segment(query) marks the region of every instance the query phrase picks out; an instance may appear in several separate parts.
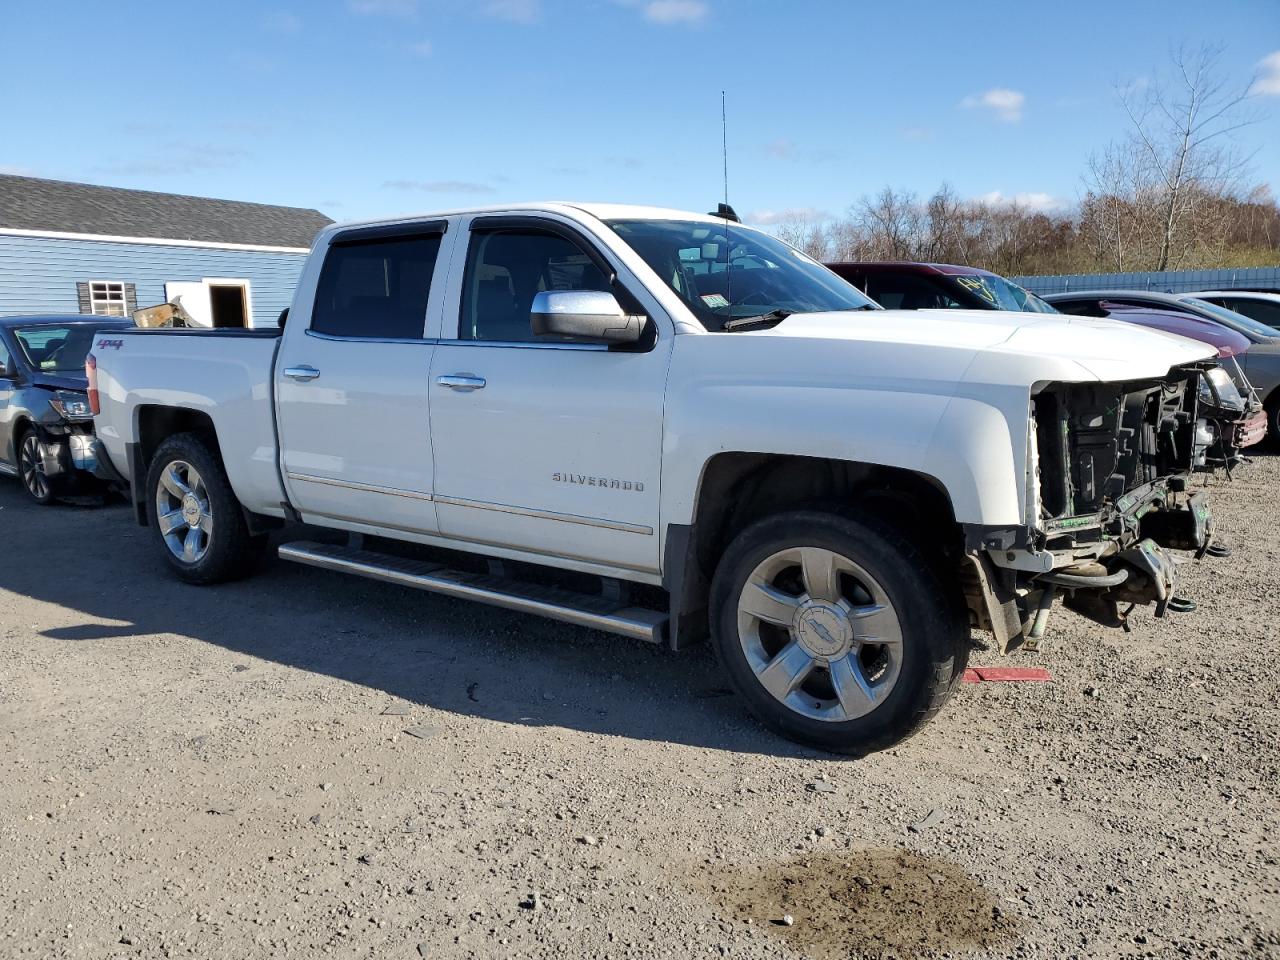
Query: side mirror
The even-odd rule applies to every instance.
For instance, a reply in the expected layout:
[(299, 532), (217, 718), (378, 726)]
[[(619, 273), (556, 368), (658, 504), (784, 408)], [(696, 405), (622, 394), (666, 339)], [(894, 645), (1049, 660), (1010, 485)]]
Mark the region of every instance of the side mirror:
[(578, 342), (607, 344), (631, 344), (640, 341), (645, 317), (626, 314), (612, 293), (585, 290), (580, 291), (544, 291), (536, 294), (532, 303), (531, 314), (531, 331), (538, 336), (561, 336)]

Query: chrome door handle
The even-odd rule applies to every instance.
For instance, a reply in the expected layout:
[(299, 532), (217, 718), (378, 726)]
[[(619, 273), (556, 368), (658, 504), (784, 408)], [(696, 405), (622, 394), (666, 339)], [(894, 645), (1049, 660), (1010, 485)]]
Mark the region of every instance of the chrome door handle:
[(460, 374), (456, 375), (446, 375), (437, 377), (437, 384), (447, 387), (457, 391), (468, 392), (483, 388), (487, 385), (485, 378), (467, 374)]
[(312, 366), (306, 365), (288, 367), (283, 370), (283, 375), (291, 379), (299, 381), (310, 381), (320, 377), (320, 371)]

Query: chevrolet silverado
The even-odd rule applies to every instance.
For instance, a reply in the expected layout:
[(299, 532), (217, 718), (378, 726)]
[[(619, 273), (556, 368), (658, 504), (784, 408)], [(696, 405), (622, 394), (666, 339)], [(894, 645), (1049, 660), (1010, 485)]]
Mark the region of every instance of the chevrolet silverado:
[(172, 571), (191, 583), (211, 584), (250, 573), (271, 529), (297, 520), (344, 535), (282, 543), (282, 559), (516, 609), (678, 648), (709, 636), (731, 683), (763, 722), (789, 737), (836, 751), (863, 754), (906, 738), (941, 708), (963, 673), (974, 628), (990, 632), (1002, 652), (1039, 641), (1056, 597), (1102, 624), (1121, 626), (1131, 605), (1174, 601), (1174, 551), (1204, 552), (1212, 532), (1203, 494), (1189, 495), (1201, 378), (1214, 366), (1211, 346), (1105, 319), (988, 311), (885, 311), (814, 260), (732, 217), (638, 207), (554, 202), (331, 226), (319, 235), (280, 330), (129, 329), (99, 340), (90, 364), (101, 470), (131, 485), (134, 507)]

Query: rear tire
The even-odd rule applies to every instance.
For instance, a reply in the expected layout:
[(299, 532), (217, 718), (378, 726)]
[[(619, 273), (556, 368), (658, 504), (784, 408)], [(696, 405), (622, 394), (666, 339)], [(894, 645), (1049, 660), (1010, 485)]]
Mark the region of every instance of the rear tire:
[(29, 497), (35, 502), (43, 506), (52, 505), (56, 501), (51, 480), (46, 474), (40, 450), (39, 436), (34, 428), (28, 427), (17, 439), (19, 479)]
[(266, 535), (251, 535), (242, 509), (232, 489), (219, 456), (203, 438), (190, 432), (171, 436), (162, 443), (151, 460), (146, 481), (146, 500), (149, 524), (168, 565), (181, 579), (194, 584), (211, 584), (243, 578), (254, 571), (266, 547)]
[(711, 599), (712, 642), (731, 682), (763, 724), (789, 739), (841, 754), (862, 755), (891, 747), (915, 733), (940, 710), (961, 678), (969, 653), (969, 630), (960, 605), (923, 555), (903, 534), (867, 515), (797, 509), (767, 517), (739, 532), (723, 555), (713, 581)]

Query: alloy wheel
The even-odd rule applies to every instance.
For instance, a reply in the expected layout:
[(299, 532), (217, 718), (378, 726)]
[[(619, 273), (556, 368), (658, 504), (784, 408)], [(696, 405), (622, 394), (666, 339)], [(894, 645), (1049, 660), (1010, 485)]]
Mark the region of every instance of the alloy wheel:
[(49, 482), (46, 472), (39, 437), (33, 432), (28, 432), (22, 442), (20, 453), (20, 470), (24, 486), (32, 497), (40, 501), (46, 500), (50, 491)]
[(804, 717), (839, 723), (867, 715), (881, 705), (896, 685), (902, 667), (903, 641), (900, 619), (881, 584), (858, 564), (836, 552), (818, 547), (796, 547), (777, 552), (759, 563), (747, 579), (738, 600), (738, 632), (742, 650), (758, 681), (773, 697)]
[(186, 563), (196, 563), (208, 552), (213, 528), (213, 516), (207, 489), (201, 476), (191, 464), (182, 460), (173, 460), (162, 470), (156, 492), (156, 511), (157, 523), (166, 544), (174, 556)]

